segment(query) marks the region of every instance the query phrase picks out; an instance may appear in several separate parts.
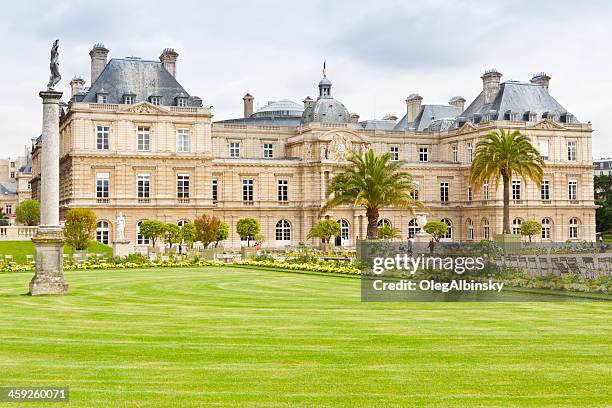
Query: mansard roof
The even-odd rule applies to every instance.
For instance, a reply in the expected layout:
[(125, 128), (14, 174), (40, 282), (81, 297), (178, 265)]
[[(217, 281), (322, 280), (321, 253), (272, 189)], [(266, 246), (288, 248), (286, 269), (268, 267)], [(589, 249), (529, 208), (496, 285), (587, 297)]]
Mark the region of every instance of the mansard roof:
[(459, 114), (459, 110), (456, 106), (450, 105), (434, 105), (426, 104), (422, 105), (421, 109), (414, 121), (415, 122), (407, 123), (407, 114), (400, 120), (394, 128), (394, 130), (400, 130), (413, 129), (417, 131), (426, 131), (434, 121), (445, 119), (455, 119)]
[(569, 112), (552, 97), (544, 86), (538, 84), (515, 81), (507, 81), (500, 84), (499, 92), (493, 102), (488, 104), (484, 104), (484, 94), (482, 91), (475, 99), (465, 110), (460, 116), (467, 118), (467, 121), (473, 122), (474, 116), (493, 115), (488, 120), (505, 120), (507, 113), (515, 113), (519, 115), (519, 120), (526, 120), (525, 115), (536, 113), (538, 119), (542, 119), (544, 114), (554, 115), (558, 118)]
[(82, 100), (84, 102), (97, 102), (97, 93), (103, 92), (108, 94), (108, 103), (123, 103), (123, 95), (135, 95), (135, 103), (146, 101), (152, 96), (162, 96), (161, 105), (174, 105), (177, 97), (187, 97), (187, 106), (201, 106), (201, 100), (190, 95), (166, 69), (160, 61), (154, 61), (131, 58), (119, 59), (115, 58), (110, 60), (95, 82), (90, 88)]

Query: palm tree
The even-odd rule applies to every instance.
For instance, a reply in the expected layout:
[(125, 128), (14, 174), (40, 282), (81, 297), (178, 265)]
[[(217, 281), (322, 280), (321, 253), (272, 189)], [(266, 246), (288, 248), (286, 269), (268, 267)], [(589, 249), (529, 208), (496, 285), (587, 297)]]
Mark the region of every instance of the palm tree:
[(510, 194), (510, 182), (514, 174), (520, 176), (524, 181), (527, 177), (536, 183), (541, 184), (543, 180), (543, 169), (544, 163), (539, 152), (531, 143), (528, 137), (522, 134), (517, 130), (510, 132), (502, 129), (488, 134), (477, 143), (474, 159), (471, 166), (470, 175), (470, 181), (476, 190), (486, 181), (492, 181), (497, 185), (501, 177), (503, 184), (503, 234), (510, 234), (510, 214), (509, 210)]
[(328, 203), (321, 209), (321, 213), (343, 204), (365, 207), (368, 221), (367, 234), (367, 239), (378, 239), (378, 223), (379, 211), (382, 207), (393, 206), (407, 209), (412, 212), (412, 207), (422, 207), (409, 193), (416, 191), (411, 175), (400, 170), (404, 162), (391, 160), (391, 154), (387, 153), (377, 156), (372, 150), (368, 150), (363, 157), (356, 153), (352, 153), (348, 159), (352, 165), (335, 176), (330, 183)]

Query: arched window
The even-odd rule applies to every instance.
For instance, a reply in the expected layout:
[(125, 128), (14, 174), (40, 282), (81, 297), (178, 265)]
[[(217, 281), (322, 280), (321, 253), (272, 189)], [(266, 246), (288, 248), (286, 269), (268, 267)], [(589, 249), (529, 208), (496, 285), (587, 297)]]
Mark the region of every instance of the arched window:
[(469, 217), (466, 222), (467, 230), (467, 240), (473, 240), (474, 238), (474, 233), (473, 222)]
[(185, 220), (179, 220), (177, 224), (179, 227), (183, 227), (183, 226), (191, 221), (187, 220), (183, 219)]
[(383, 218), (378, 221), (377, 225), (379, 228), (384, 226), (387, 225), (390, 227), (392, 226), (391, 222), (387, 219), (385, 218)]
[(281, 220), (276, 223), (276, 241), (290, 241), (291, 239), (291, 227), (290, 223), (286, 220)]
[(420, 226), (419, 228), (418, 222), (416, 218), (414, 218), (410, 220), (408, 224), (408, 233), (409, 237), (414, 237), (420, 230)]
[(520, 235), (520, 230), (522, 222), (523, 221), (519, 218), (515, 218), (512, 223), (512, 233), (516, 235)]
[(110, 229), (109, 224), (106, 220), (101, 220), (97, 222), (96, 231), (96, 241), (108, 245), (109, 243), (109, 239)]
[(551, 226), (552, 222), (549, 218), (545, 218), (541, 220), (542, 227), (541, 228), (541, 238), (544, 239), (551, 239)]
[(150, 239), (146, 238), (140, 234), (140, 225), (142, 224), (142, 220), (137, 223), (137, 244), (140, 245), (149, 245), (149, 240)]
[(346, 246), (350, 245), (350, 225), (348, 221), (344, 219), (341, 219), (337, 221), (340, 225), (340, 231), (341, 231), (340, 235), (341, 236), (336, 238), (336, 245), (339, 246)]
[(441, 237), (441, 239), (448, 240), (452, 240), (452, 224), (451, 220), (445, 218), (440, 221), (443, 222), (447, 224), (447, 233)]
[(487, 240), (491, 239), (490, 238), (490, 229), (489, 222), (487, 218), (483, 218), (482, 223), (483, 238)]
[(569, 221), (569, 239), (578, 239), (579, 237), (579, 229), (580, 223), (578, 219), (576, 218), (571, 218)]

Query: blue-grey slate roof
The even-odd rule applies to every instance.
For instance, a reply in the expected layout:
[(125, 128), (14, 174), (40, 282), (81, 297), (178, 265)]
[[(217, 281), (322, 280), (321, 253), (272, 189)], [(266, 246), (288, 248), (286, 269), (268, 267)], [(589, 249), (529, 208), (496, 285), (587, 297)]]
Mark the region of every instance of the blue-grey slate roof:
[(567, 110), (552, 97), (547, 89), (540, 85), (529, 83), (514, 81), (507, 81), (499, 85), (500, 89), (496, 97), (492, 103), (484, 104), (484, 95), (482, 91), (476, 98), (465, 110), (461, 115), (469, 121), (473, 120), (474, 115), (484, 115), (494, 111), (493, 117), (489, 120), (504, 120), (508, 111), (519, 114), (519, 120), (525, 120), (524, 116), (527, 112), (536, 113), (538, 121), (542, 119), (542, 115), (547, 112), (556, 115), (558, 119), (563, 114), (567, 113)]
[(240, 118), (224, 120), (213, 122), (216, 124), (241, 124), (248, 125), (271, 126), (278, 126), (297, 127), (300, 123), (302, 117), (292, 116), (280, 116), (276, 117), (258, 117)]
[(191, 96), (165, 68), (161, 62), (129, 58), (123, 59), (114, 58), (109, 61), (102, 72), (83, 98), (82, 102), (97, 102), (97, 93), (104, 92), (108, 94), (108, 103), (123, 103), (123, 95), (135, 95), (135, 103), (146, 101), (152, 96), (162, 96), (162, 105), (169, 106), (176, 104), (175, 97), (187, 97), (187, 106), (201, 106), (201, 100)]
[(12, 182), (0, 182), (0, 195), (4, 196), (5, 195), (15, 195), (16, 193), (16, 183)]
[(433, 121), (442, 119), (455, 118), (459, 115), (459, 111), (457, 107), (450, 105), (433, 105), (428, 104), (422, 105), (421, 109), (414, 122), (408, 124), (406, 115), (395, 125), (394, 130), (399, 130), (414, 129), (417, 131), (426, 131)]

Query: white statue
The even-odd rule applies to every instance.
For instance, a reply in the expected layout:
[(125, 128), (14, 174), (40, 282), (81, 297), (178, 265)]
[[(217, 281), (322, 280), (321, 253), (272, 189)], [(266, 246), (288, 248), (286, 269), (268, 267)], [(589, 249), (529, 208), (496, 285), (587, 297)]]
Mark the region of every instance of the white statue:
[(325, 146), (321, 146), (320, 154), (320, 158), (321, 160), (329, 158), (327, 156), (327, 148)]
[(125, 241), (125, 228), (126, 222), (125, 218), (122, 213), (123, 212), (120, 212), (116, 219), (116, 240), (119, 241)]

